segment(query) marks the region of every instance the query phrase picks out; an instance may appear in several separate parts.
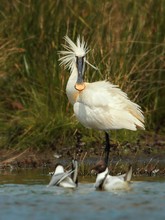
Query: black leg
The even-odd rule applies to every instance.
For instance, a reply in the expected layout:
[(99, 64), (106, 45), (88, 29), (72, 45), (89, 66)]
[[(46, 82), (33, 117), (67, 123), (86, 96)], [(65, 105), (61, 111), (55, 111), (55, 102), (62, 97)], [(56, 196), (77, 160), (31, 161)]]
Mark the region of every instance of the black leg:
[(109, 135), (106, 131), (105, 134), (106, 143), (105, 148), (105, 153), (104, 151), (105, 155), (105, 165), (108, 166), (109, 160), (110, 146), (110, 140)]

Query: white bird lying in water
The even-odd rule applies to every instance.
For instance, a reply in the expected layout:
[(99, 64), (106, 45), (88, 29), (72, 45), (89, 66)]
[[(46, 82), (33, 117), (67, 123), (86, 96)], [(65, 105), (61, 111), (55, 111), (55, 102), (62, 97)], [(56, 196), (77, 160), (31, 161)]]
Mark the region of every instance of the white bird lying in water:
[(88, 128), (91, 128), (100, 130), (104, 130), (106, 135), (105, 161), (108, 166), (108, 161), (110, 148), (109, 137), (107, 131), (113, 129), (127, 129), (135, 131), (139, 128), (144, 129), (144, 117), (141, 110), (140, 106), (129, 100), (126, 93), (119, 89), (117, 85), (114, 85), (109, 82), (105, 81), (101, 81), (90, 83), (84, 82), (83, 79), (85, 67), (85, 62), (94, 68), (96, 68), (88, 62), (86, 58), (86, 55), (89, 51), (86, 44), (82, 38), (81, 43), (79, 36), (77, 39), (77, 45), (73, 43), (69, 37), (65, 35), (65, 39), (68, 45), (62, 45), (67, 50), (63, 51), (60, 51), (59, 54), (63, 55), (59, 60), (61, 61), (61, 65), (65, 65), (65, 67), (70, 69), (71, 73), (66, 88), (66, 92), (69, 100), (73, 106), (74, 111), (75, 115), (81, 124)]
[(61, 164), (57, 164), (55, 170), (55, 171), (52, 177), (48, 186), (48, 187), (53, 186), (58, 186), (66, 188), (76, 188), (78, 184), (78, 164), (77, 160), (72, 160), (72, 170), (64, 172), (64, 168)]
[(109, 175), (108, 167), (106, 167), (104, 162), (102, 161), (100, 161), (92, 170), (91, 172), (97, 174), (97, 176), (95, 184), (95, 188), (98, 190), (103, 190), (107, 191), (116, 190), (124, 190), (129, 189), (129, 182), (131, 181), (132, 175), (132, 167), (130, 167), (129, 171), (126, 173), (122, 175), (117, 176), (113, 176)]

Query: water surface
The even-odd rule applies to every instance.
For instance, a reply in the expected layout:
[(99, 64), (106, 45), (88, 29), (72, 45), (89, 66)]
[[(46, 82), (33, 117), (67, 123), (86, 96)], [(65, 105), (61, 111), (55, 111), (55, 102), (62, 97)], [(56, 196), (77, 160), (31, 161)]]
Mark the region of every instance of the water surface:
[(9, 172), (1, 172), (0, 177), (0, 219), (3, 220), (13, 219), (11, 220), (26, 219), (42, 220), (47, 219), (62, 219), (66, 220), (75, 219), (83, 220), (92, 219), (96, 220), (105, 219), (135, 219), (133, 220), (145, 219), (156, 220), (154, 219), (165, 220), (165, 178), (161, 179), (157, 177), (151, 178), (141, 178), (141, 181), (135, 179), (131, 185), (131, 191), (123, 191), (107, 192), (95, 191), (93, 186), (94, 178), (90, 179), (90, 181), (86, 179), (81, 179), (78, 189), (73, 190), (65, 189), (58, 187), (47, 187), (50, 178), (47, 174), (48, 172), (44, 170), (23, 170), (25, 171)]

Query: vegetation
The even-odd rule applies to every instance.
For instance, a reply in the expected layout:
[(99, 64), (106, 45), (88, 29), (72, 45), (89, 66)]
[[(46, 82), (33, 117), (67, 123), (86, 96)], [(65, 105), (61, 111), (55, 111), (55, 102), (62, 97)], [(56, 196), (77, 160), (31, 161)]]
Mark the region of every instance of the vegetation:
[[(165, 124), (165, 49), (165, 1), (139, 0), (140, 1), (127, 0), (123, 1), (105, 0), (100, 1), (90, 0), (81, 1), (67, 0), (54, 1), (50, 0), (45, 1), (37, 0), (1, 0), (0, 9), (0, 128), (0, 148), (22, 148), (32, 147), (38, 149), (49, 147), (53, 149), (62, 145), (73, 145), (75, 131), (79, 129), (88, 143), (92, 143), (96, 140), (100, 144), (100, 137), (101, 133), (94, 131), (90, 131), (79, 125), (73, 115), (73, 111), (71, 106), (68, 102), (65, 92), (65, 88), (69, 73), (59, 66), (58, 51), (62, 48), (61, 46), (64, 42), (63, 37), (67, 34), (71, 39), (75, 40), (79, 34), (84, 37), (91, 49), (88, 56), (88, 60), (93, 64), (99, 68), (98, 72), (88, 67), (86, 73), (87, 80), (93, 81), (105, 78), (118, 85), (126, 92), (131, 99), (141, 105), (146, 118), (146, 129), (152, 132), (156, 130), (162, 132)], [(118, 131), (111, 136), (114, 138), (118, 135), (126, 140), (134, 140), (138, 133), (127, 131)]]

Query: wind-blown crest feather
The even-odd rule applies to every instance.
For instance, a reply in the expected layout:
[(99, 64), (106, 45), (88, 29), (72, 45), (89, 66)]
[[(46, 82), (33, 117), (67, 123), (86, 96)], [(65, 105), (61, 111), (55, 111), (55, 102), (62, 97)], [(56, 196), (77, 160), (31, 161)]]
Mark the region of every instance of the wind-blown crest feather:
[(60, 54), (64, 56), (60, 58), (59, 61), (61, 61), (60, 65), (65, 65), (65, 69), (66, 68), (72, 69), (73, 65), (73, 63), (75, 60), (75, 56), (77, 56), (82, 57), (86, 55), (88, 51), (89, 51), (85, 42), (83, 38), (80, 41), (80, 35), (77, 39), (77, 45), (67, 36), (64, 37), (64, 38), (66, 41), (68, 45), (63, 45), (63, 47), (67, 50), (63, 51), (59, 51), (59, 55)]
[[(58, 60), (60, 61), (60, 65), (64, 65), (66, 70), (67, 68), (72, 70), (75, 62), (75, 58), (76, 56), (80, 57), (84, 57), (89, 51), (89, 50), (85, 41), (84, 42), (84, 38), (81, 39), (79, 35), (77, 38), (77, 45), (67, 36), (64, 37), (64, 38), (68, 45), (61, 45), (67, 50), (63, 51), (59, 51), (59, 54), (63, 56)], [(97, 70), (98, 69), (91, 64), (85, 59), (85, 62), (95, 69)]]

